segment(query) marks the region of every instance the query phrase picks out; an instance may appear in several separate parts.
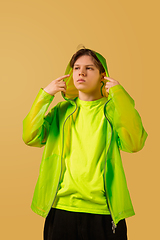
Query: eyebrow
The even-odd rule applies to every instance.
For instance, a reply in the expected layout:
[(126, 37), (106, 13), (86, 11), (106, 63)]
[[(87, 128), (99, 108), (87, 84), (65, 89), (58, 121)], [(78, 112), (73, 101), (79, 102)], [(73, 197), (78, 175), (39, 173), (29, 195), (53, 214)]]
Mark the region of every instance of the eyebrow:
[[(87, 66), (96, 66), (92, 64), (87, 64), (89, 65), (84, 65)], [(74, 66), (77, 65), (75, 66), (79, 66), (79, 64), (74, 64)]]

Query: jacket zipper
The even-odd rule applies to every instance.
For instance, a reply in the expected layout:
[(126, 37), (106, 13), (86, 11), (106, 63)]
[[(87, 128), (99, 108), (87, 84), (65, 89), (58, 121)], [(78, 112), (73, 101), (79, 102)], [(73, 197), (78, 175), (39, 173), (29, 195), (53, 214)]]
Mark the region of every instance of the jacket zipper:
[(61, 160), (61, 169), (59, 178), (57, 186), (56, 193), (54, 197), (54, 199), (52, 203), (48, 213), (47, 215), (47, 217), (49, 213), (55, 200), (58, 190), (60, 180), (62, 171), (62, 160), (64, 145), (64, 141), (63, 143), (64, 139), (64, 126), (68, 118), (76, 111), (77, 107), (77, 105), (75, 101), (76, 106), (75, 110), (69, 115), (68, 115), (63, 124), (63, 129), (62, 134), (63, 132), (62, 139), (62, 145)]
[[(65, 120), (63, 124), (63, 129), (62, 142), (62, 146), (61, 161), (61, 169), (59, 179), (58, 181), (56, 193), (53, 201), (49, 211), (48, 213), (48, 215), (50, 211), (55, 200), (58, 190), (60, 180), (62, 171), (62, 159), (64, 147), (64, 142), (63, 144), (64, 138), (64, 126), (68, 118), (76, 111), (77, 107), (77, 105), (75, 101), (76, 106), (75, 110), (69, 115), (68, 116)], [(115, 232), (115, 230), (117, 226), (116, 225), (113, 220), (110, 208), (109, 206), (107, 194), (106, 193), (106, 197), (108, 208), (110, 212), (112, 220), (111, 222), (112, 224), (112, 228), (114, 234)], [(111, 124), (109, 120), (105, 114), (105, 113), (104, 111), (104, 115), (108, 122), (109, 122), (111, 129), (111, 137), (112, 139), (112, 128)], [(106, 154), (106, 157), (107, 159), (107, 155), (111, 144), (111, 140), (110, 139), (110, 143)], [(105, 186), (105, 191), (106, 189), (105, 194), (107, 191), (106, 184), (106, 180), (104, 180)], [(105, 177), (105, 171), (106, 161), (105, 159), (104, 172), (104, 179)], [(105, 109), (106, 104), (111, 100), (111, 99), (109, 100), (105, 103), (104, 108)]]
[(112, 226), (112, 230), (114, 234), (115, 232), (115, 230), (117, 226), (116, 225), (113, 220), (113, 219), (109, 205), (107, 194), (106, 180), (105, 175), (106, 177), (106, 166), (107, 156), (111, 143), (112, 136), (113, 132), (112, 126), (108, 118), (105, 113), (105, 108), (107, 104), (111, 99), (107, 101), (104, 106), (104, 115), (107, 120), (108, 121), (111, 128), (111, 137), (108, 149), (107, 150), (105, 162), (104, 167), (104, 177), (105, 191), (106, 197), (108, 208), (109, 209), (112, 221), (111, 220)]

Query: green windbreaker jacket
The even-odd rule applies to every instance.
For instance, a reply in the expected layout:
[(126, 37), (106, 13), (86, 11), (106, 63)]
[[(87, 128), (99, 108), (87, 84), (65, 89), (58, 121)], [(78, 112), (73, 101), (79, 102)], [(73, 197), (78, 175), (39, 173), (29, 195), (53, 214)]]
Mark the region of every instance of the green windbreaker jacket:
[[(40, 90), (32, 106), (30, 111), (23, 122), (23, 139), (26, 144), (30, 146), (39, 147), (45, 146), (40, 167), (39, 176), (35, 189), (31, 206), (32, 210), (36, 213), (44, 217), (48, 215), (56, 196), (62, 172), (62, 164), (64, 163), (65, 145), (67, 142), (67, 137), (70, 133), (70, 116), (76, 111), (77, 107), (74, 100), (78, 97), (78, 92), (73, 83), (72, 73), (72, 69), (69, 64), (68, 64), (65, 74), (70, 74), (70, 77), (65, 79), (67, 88), (66, 94), (61, 93), (65, 100), (65, 101), (60, 102), (45, 115), (48, 108), (54, 97), (41, 89)], [(146, 131), (144, 130), (140, 116), (134, 106), (134, 101), (120, 84), (109, 89), (109, 95), (107, 95), (104, 85), (101, 90), (103, 96), (107, 97), (107, 101), (104, 106), (104, 115), (107, 121), (106, 144), (106, 156), (104, 168), (104, 184), (106, 193), (107, 203), (114, 223), (117, 224), (120, 220), (131, 216), (135, 214), (133, 208), (130, 197), (123, 168), (120, 154), (120, 150), (128, 152), (137, 152), (143, 148), (147, 135)], [(109, 77), (105, 58), (97, 52), (95, 52), (106, 71), (106, 75)], [(87, 150), (92, 152), (92, 149)]]

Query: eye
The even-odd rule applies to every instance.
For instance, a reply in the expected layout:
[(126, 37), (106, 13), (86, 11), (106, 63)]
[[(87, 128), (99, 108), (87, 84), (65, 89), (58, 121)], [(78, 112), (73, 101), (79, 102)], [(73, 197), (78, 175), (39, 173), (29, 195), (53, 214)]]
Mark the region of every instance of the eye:
[(94, 70), (93, 68), (89, 67), (88, 67), (85, 69)]
[(79, 67), (75, 67), (72, 69), (76, 70), (80, 68)]

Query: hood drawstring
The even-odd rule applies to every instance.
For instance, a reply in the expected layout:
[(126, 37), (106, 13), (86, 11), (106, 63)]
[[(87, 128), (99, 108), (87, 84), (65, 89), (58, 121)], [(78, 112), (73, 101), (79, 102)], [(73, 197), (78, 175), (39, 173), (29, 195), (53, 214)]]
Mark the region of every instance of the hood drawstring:
[(101, 94), (103, 97), (103, 91), (102, 91), (104, 84), (103, 80), (101, 83), (102, 83), (101, 90)]

